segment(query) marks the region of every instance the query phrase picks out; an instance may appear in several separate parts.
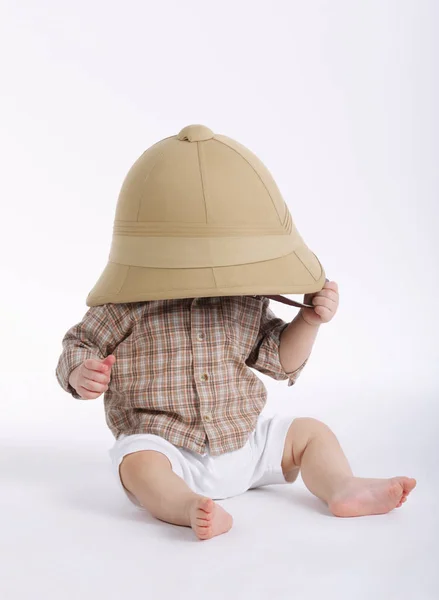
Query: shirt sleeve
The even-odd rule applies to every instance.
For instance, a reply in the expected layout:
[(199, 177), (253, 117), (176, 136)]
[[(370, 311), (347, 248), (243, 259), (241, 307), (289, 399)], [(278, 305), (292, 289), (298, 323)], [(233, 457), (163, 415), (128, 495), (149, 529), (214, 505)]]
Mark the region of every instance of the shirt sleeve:
[(257, 339), (246, 361), (247, 366), (254, 368), (262, 373), (271, 377), (276, 380), (283, 380), (288, 379), (288, 386), (292, 386), (297, 380), (299, 376), (306, 364), (307, 360), (295, 371), (287, 372), (283, 369), (280, 359), (279, 351), (280, 337), (283, 331), (289, 324), (278, 317), (276, 317), (269, 307), (269, 298), (263, 298), (260, 326)]
[(106, 304), (100, 306), (92, 307), (88, 310), (81, 321), (69, 329), (62, 340), (63, 349), (56, 368), (56, 376), (61, 387), (75, 398), (80, 399), (79, 393), (68, 383), (71, 372), (85, 360), (94, 357), (102, 359), (112, 353), (119, 343), (128, 336), (132, 329), (132, 322), (131, 311), (128, 304)]

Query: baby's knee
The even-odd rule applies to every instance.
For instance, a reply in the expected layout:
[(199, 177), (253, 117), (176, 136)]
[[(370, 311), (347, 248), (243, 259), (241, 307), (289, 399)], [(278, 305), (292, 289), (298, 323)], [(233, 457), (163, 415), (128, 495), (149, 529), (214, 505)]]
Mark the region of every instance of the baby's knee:
[(302, 437), (310, 438), (318, 435), (325, 434), (331, 431), (329, 427), (324, 423), (316, 418), (310, 417), (298, 417), (293, 421), (293, 425), (297, 433)]
[(306, 449), (312, 440), (326, 436), (331, 433), (329, 427), (317, 419), (310, 417), (300, 417), (293, 420), (291, 425), (287, 437), (285, 448), (285, 452), (286, 456), (291, 456), (291, 466), (300, 467), (303, 454)]
[(143, 479), (149, 475), (160, 470), (171, 468), (169, 459), (163, 454), (159, 452), (150, 450), (143, 450), (130, 453), (124, 456), (119, 467), (119, 471), (122, 482), (126, 488), (131, 487), (136, 480)]

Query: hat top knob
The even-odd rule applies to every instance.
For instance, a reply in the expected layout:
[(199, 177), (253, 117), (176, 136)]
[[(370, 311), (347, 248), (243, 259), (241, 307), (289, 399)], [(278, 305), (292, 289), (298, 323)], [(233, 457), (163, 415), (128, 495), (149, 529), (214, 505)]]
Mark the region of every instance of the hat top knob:
[(201, 141), (205, 141), (214, 137), (212, 130), (205, 126), (198, 124), (193, 124), (195, 125), (190, 125), (183, 128), (176, 138), (182, 141), (196, 142)]

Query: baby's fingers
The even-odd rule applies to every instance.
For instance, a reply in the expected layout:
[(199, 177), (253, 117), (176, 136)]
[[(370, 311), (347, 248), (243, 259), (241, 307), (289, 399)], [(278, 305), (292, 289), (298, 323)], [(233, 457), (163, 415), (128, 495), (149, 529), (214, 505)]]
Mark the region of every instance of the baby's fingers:
[(318, 293), (315, 297), (316, 298), (320, 297), (328, 298), (334, 301), (335, 302), (337, 302), (339, 297), (337, 293), (335, 291), (328, 289), (324, 289)]
[(108, 385), (105, 383), (100, 383), (91, 379), (84, 377), (81, 381), (80, 385), (89, 391), (93, 392), (97, 392), (100, 394), (108, 390)]
[(103, 364), (101, 360), (93, 359), (86, 359), (83, 364), (85, 368), (91, 370), (100, 372), (105, 373), (109, 371), (111, 367), (105, 364)]
[(311, 300), (315, 308), (317, 306), (322, 306), (333, 309), (335, 307), (336, 301), (333, 299), (325, 296), (320, 295), (316, 296)]
[(87, 389), (82, 386), (79, 386), (78, 390), (78, 394), (80, 395), (82, 399), (94, 399), (98, 398), (101, 394), (101, 393), (91, 391)]
[(323, 289), (332, 290), (337, 293), (338, 293), (339, 289), (338, 288), (338, 284), (334, 281), (327, 281)]
[(107, 372), (106, 374), (96, 371), (88, 369), (84, 366), (82, 373), (83, 377), (90, 380), (104, 384), (108, 383), (110, 379), (110, 374)]
[(330, 320), (333, 314), (333, 311), (332, 311), (328, 308), (324, 306), (318, 305), (319, 306), (315, 306), (314, 310), (317, 315), (323, 320), (321, 321), (326, 321)]

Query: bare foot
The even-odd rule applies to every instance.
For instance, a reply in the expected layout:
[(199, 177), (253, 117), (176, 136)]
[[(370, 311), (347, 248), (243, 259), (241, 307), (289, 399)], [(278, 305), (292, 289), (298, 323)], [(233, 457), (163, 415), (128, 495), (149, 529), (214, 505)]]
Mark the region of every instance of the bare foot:
[(407, 499), (408, 494), (413, 490), (416, 485), (416, 480), (408, 477), (396, 477), (389, 479), (370, 479), (353, 477), (344, 483), (334, 494), (328, 504), (329, 509), (335, 516), (344, 517), (348, 517), (383, 514), (401, 506)]
[(195, 499), (190, 509), (190, 516), (191, 526), (197, 536), (201, 540), (206, 540), (218, 535), (228, 532), (231, 529), (233, 522), (232, 516), (210, 498), (199, 497)]

